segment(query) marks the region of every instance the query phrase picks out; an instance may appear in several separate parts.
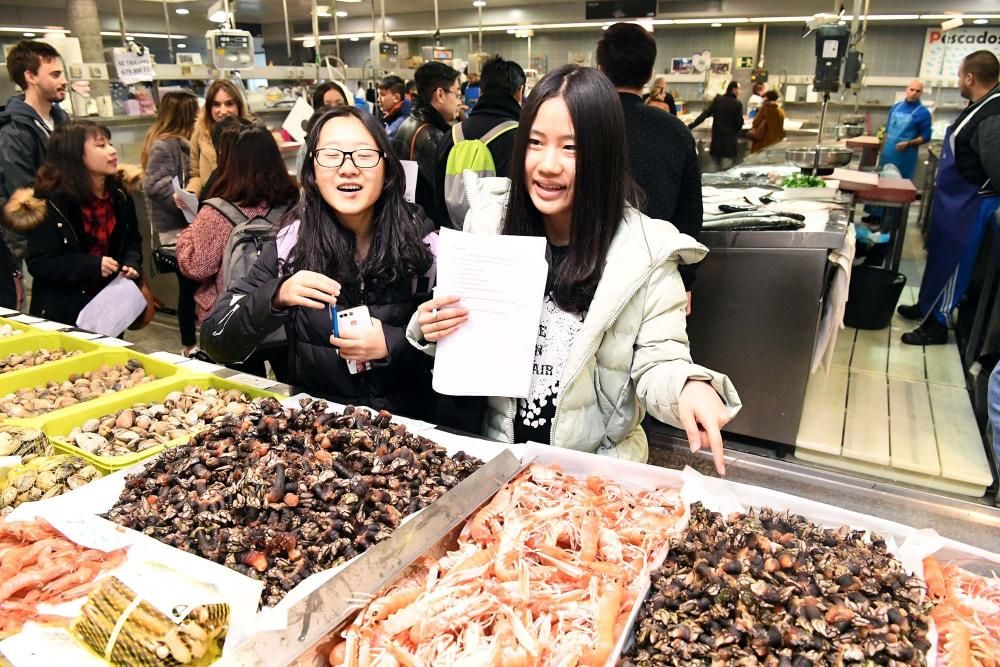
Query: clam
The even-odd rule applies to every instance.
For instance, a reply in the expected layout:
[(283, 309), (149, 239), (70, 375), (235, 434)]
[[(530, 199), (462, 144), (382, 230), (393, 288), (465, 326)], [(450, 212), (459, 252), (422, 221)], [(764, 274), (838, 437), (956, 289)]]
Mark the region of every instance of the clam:
[(131, 409), (127, 409), (120, 412), (115, 422), (115, 426), (122, 429), (127, 429), (132, 427), (135, 422), (135, 412)]
[(81, 424), (81, 430), (86, 433), (94, 433), (98, 431), (101, 427), (101, 421), (97, 419), (90, 419)]
[(109, 443), (107, 439), (102, 436), (92, 433), (85, 432), (78, 435), (74, 438), (74, 444), (86, 451), (90, 453), (97, 453), (102, 449), (108, 447)]

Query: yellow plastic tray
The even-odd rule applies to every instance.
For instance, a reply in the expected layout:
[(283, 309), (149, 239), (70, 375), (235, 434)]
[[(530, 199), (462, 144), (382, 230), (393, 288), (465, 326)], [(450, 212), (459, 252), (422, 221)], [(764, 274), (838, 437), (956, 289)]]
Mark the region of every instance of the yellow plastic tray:
[(271, 397), (281, 400), (284, 396), (233, 382), (217, 376), (205, 375), (192, 375), (150, 385), (124, 394), (77, 405), (61, 411), (43, 422), (41, 427), (57, 450), (84, 458), (105, 474), (128, 467), (160, 452), (164, 449), (186, 443), (196, 433), (209, 427), (205, 426), (193, 429), (185, 436), (134, 454), (118, 456), (101, 456), (92, 454), (70, 443), (67, 437), (72, 430), (90, 419), (105, 417), (137, 404), (159, 402), (173, 391), (183, 391), (186, 387), (195, 386), (202, 389), (215, 388), (222, 391), (236, 388), (252, 398)]
[[(75, 357), (52, 362), (35, 368), (0, 375), (0, 395), (16, 392), (17, 390), (45, 385), (52, 381), (63, 382), (74, 374), (81, 374), (98, 369), (104, 365), (122, 365), (130, 358), (137, 358), (149, 374), (157, 376), (157, 380), (139, 387), (121, 391), (84, 402), (88, 404), (123, 395), (130, 395), (138, 389), (178, 376), (190, 377), (190, 373), (175, 365), (124, 349), (102, 347), (98, 350)], [(78, 407), (79, 404), (30, 418), (6, 420), (15, 423), (30, 423), (35, 425), (49, 415)]]
[[(0, 359), (16, 353), (36, 352), (42, 348), (51, 351), (59, 348), (69, 351), (79, 350), (85, 353), (109, 348), (87, 340), (80, 339), (55, 332), (32, 332), (8, 337), (0, 337)], [(0, 381), (4, 381), (18, 374), (57, 362), (47, 362), (30, 368), (6, 372), (0, 372)]]
[[(9, 324), (12, 328), (30, 333), (36, 331), (34, 328), (29, 325), (6, 318), (0, 317), (0, 325)], [(20, 337), (26, 334), (19, 334), (17, 335), (0, 337), (0, 341), (12, 340)]]

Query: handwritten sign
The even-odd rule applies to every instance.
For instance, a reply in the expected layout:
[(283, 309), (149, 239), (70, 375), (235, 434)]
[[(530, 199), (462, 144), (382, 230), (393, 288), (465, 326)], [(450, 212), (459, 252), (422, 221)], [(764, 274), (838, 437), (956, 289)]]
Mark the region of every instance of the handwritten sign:
[(152, 60), (148, 51), (144, 51), (140, 54), (128, 48), (120, 47), (113, 50), (113, 58), (118, 80), (126, 84), (132, 84), (141, 82), (152, 81), (155, 77)]

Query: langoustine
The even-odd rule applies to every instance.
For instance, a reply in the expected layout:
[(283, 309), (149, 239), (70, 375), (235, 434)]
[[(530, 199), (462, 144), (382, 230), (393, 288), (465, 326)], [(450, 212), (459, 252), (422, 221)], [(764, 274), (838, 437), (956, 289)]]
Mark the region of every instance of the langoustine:
[(942, 566), (934, 556), (924, 559), (925, 580), (929, 597), (936, 603), (931, 615), (935, 622), (939, 634), (938, 654), (941, 664), (953, 667), (995, 667), (1000, 659), (1000, 578), (980, 576), (969, 571), (952, 562)]
[(553, 468), (534, 464), (507, 485), (463, 527), (457, 549), (438, 560), (424, 563), (425, 573), (400, 583), (370, 604), (357, 617), (329, 658), (332, 665), (568, 665), (603, 665), (612, 652), (649, 569), (662, 558), (672, 530), (683, 515), (683, 504), (674, 489), (637, 492), (599, 477), (578, 480)]
[(56, 604), (85, 596), (94, 585), (97, 575), (120, 565), (126, 556), (123, 550), (108, 552), (85, 548), (70, 541), (44, 520), (29, 522), (0, 522), (0, 639), (15, 634), (29, 621), (67, 624), (70, 619), (38, 613), (38, 605), (44, 603)]

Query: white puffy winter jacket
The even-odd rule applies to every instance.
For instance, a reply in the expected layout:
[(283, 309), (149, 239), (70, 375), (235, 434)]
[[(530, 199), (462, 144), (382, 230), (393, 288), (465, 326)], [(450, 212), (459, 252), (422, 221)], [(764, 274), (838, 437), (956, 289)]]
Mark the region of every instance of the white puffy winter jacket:
[[(551, 430), (551, 445), (643, 462), (648, 458), (648, 441), (640, 424), (647, 410), (659, 420), (680, 428), (677, 405), (680, 392), (689, 379), (709, 381), (734, 416), (741, 407), (739, 396), (728, 377), (692, 363), (686, 333), (686, 294), (676, 266), (701, 261), (708, 249), (664, 221), (651, 219), (629, 207), (614, 237), (597, 290), (564, 369), (559, 402)], [(466, 179), (471, 207), (465, 219), (465, 232), (498, 234), (509, 194), (510, 180), (505, 178)], [(482, 435), (498, 441), (513, 443), (516, 398), (490, 397)], [(407, 333), (411, 343), (433, 355), (434, 346), (423, 340), (414, 314)]]

